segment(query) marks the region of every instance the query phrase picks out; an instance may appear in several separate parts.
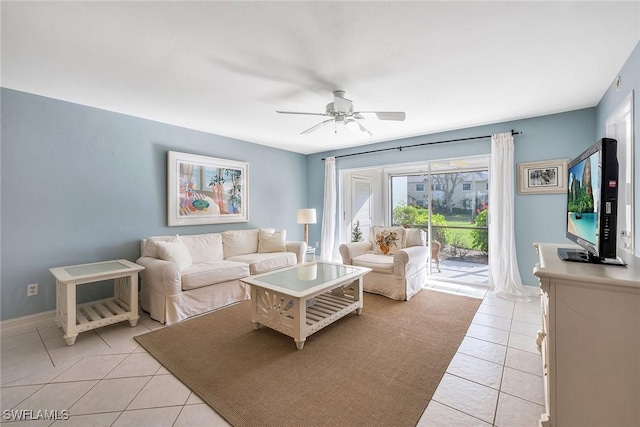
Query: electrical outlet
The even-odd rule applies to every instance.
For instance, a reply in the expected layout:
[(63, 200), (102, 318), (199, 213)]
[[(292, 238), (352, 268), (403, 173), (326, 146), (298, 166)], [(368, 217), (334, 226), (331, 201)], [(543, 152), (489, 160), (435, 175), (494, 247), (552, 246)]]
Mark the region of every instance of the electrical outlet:
[(319, 248), (319, 242), (315, 242), (315, 247), (318, 248)]
[(34, 296), (38, 295), (38, 285), (36, 282), (35, 284), (31, 284), (27, 285), (27, 296)]

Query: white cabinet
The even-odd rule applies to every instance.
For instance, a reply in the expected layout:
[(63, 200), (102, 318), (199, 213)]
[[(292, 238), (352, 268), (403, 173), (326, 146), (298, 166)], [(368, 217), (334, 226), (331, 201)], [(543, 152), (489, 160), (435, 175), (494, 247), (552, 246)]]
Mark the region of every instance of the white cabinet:
[(534, 243), (540, 259), (533, 271), (540, 281), (543, 328), (538, 338), (543, 361), (546, 410), (540, 421), (543, 427), (590, 426), (640, 426), (640, 259), (627, 255), (621, 255), (629, 265), (625, 267), (562, 261), (557, 254), (557, 248), (573, 246), (569, 244)]

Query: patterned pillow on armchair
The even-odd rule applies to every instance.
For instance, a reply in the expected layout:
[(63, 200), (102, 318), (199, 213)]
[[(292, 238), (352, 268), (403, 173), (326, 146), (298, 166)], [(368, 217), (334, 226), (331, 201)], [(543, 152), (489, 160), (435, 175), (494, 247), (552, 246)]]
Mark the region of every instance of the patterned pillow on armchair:
[(404, 240), (404, 227), (372, 227), (373, 247), (373, 254), (394, 255), (399, 250), (403, 248)]

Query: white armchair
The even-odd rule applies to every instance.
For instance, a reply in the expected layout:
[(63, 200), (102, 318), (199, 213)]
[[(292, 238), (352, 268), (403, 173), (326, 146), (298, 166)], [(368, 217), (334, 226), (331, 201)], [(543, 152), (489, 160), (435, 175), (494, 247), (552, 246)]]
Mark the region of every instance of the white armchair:
[[(427, 266), (430, 250), (426, 245), (426, 233), (420, 229), (404, 229), (400, 227), (373, 227), (371, 241), (344, 244), (340, 245), (339, 250), (344, 264), (371, 268), (372, 272), (364, 276), (364, 291), (382, 295), (397, 300), (408, 300), (422, 289), (426, 283), (427, 275)], [(376, 238), (383, 230), (391, 230), (401, 235), (394, 249), (390, 250), (391, 255), (386, 255), (382, 253), (380, 245), (375, 242)]]

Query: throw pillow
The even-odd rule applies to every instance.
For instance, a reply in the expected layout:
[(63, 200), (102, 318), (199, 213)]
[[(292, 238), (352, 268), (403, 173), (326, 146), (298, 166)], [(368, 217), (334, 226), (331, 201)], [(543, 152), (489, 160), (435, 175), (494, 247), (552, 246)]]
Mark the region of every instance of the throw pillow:
[(426, 233), (424, 230), (416, 228), (406, 228), (404, 231), (405, 240), (403, 246), (404, 248), (416, 246), (426, 246)]
[(373, 227), (373, 234), (374, 238), (373, 245), (374, 246), (373, 253), (375, 254), (394, 255), (399, 250), (403, 248), (404, 238), (404, 229), (401, 227)]
[(285, 242), (286, 234), (286, 230), (276, 231), (272, 229), (260, 229), (259, 232), (258, 252), (261, 253), (282, 252), (286, 252), (286, 246)]
[(163, 260), (176, 263), (181, 271), (191, 266), (192, 264), (192, 259), (187, 248), (178, 235), (173, 238), (165, 241), (155, 241), (154, 244), (156, 245), (159, 257)]

